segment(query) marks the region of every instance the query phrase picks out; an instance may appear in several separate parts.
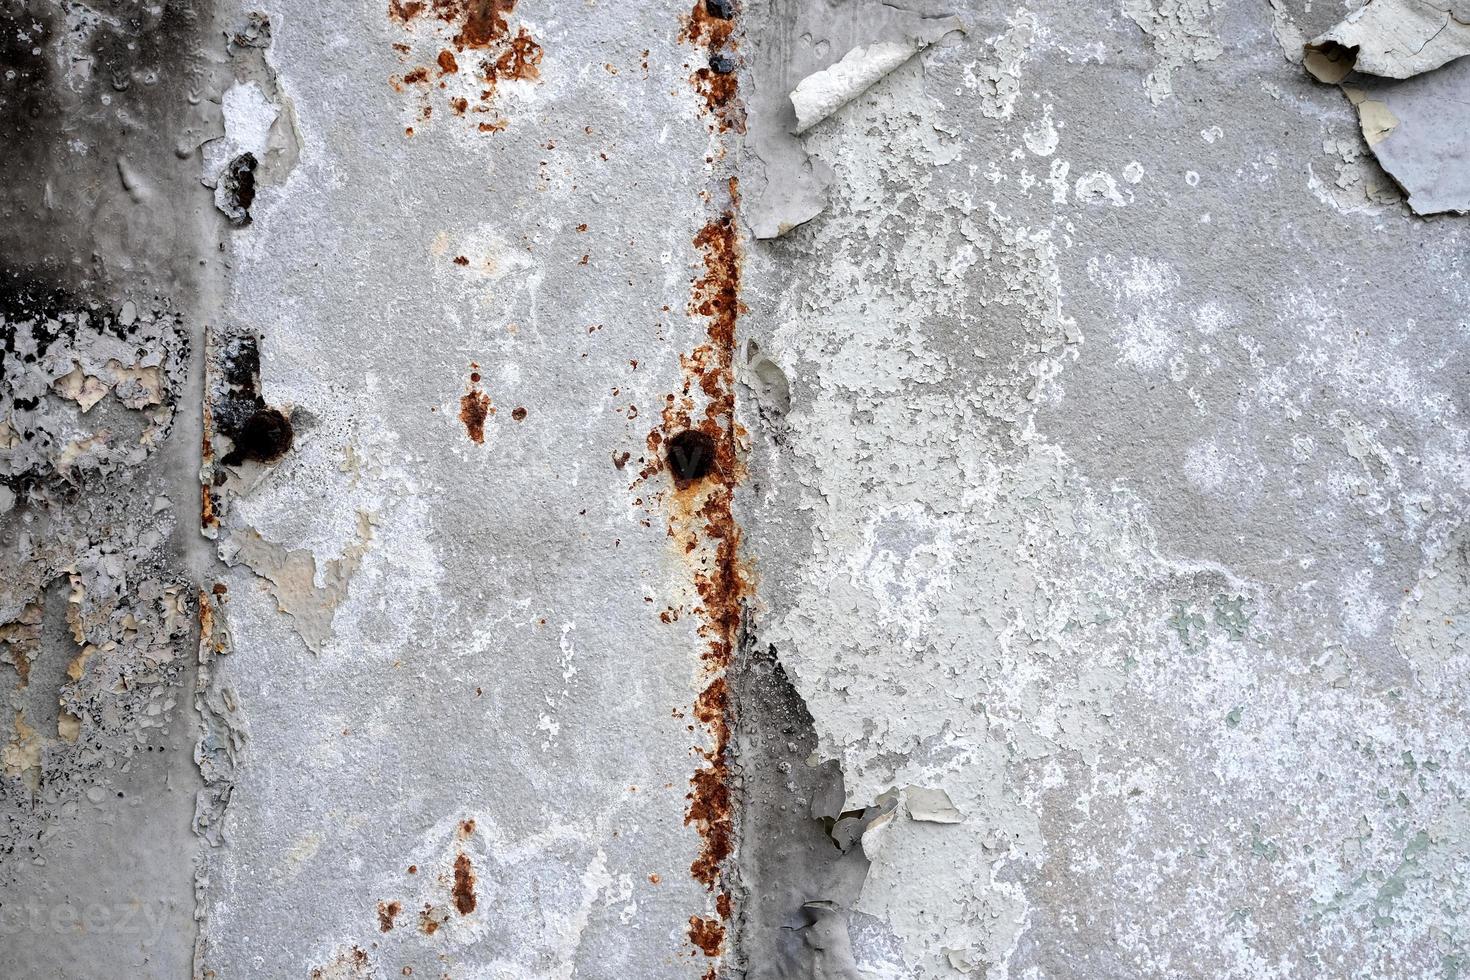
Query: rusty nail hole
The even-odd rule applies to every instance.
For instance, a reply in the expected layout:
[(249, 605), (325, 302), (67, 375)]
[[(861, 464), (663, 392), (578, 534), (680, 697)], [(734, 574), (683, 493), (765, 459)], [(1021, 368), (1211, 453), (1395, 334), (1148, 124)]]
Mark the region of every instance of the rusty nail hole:
[(222, 461), (225, 465), (236, 465), (247, 459), (263, 462), (271, 462), (280, 458), (291, 448), (293, 440), (292, 426), (284, 414), (275, 408), (265, 407), (256, 411), (247, 419), (234, 439), (235, 446), (231, 453)]
[(724, 54), (715, 54), (710, 57), (709, 62), (710, 69), (715, 73), (721, 75), (728, 75), (735, 71), (737, 66), (734, 59)]
[(713, 439), (703, 432), (691, 429), (683, 431), (670, 438), (667, 449), (667, 458), (673, 474), (678, 480), (685, 481), (702, 479), (709, 473), (715, 461), (716, 447)]
[(707, 13), (714, 17), (722, 19), (732, 19), (735, 15), (734, 5), (732, 0), (706, 0), (705, 5)]

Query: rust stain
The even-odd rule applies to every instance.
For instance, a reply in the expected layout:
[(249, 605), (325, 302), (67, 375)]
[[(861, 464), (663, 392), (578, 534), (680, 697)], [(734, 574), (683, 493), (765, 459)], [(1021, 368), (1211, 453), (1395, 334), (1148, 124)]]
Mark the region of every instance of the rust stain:
[(689, 928), (688, 933), (691, 943), (703, 951), (706, 957), (716, 957), (721, 953), (725, 930), (719, 921), (692, 916), (689, 919)]
[(711, 47), (723, 46), (733, 32), (735, 25), (733, 17), (721, 15), (733, 13), (725, 7), (729, 7), (728, 3), (710, 3), (705, 0), (696, 0), (690, 12), (684, 19), (684, 27), (679, 39), (688, 43)]
[(201, 589), (198, 593), (198, 617), (200, 625), (201, 638), (209, 637), (213, 631), (213, 606), (210, 594)]
[(216, 512), (215, 496), (209, 485), (201, 484), (201, 528), (206, 529), (218, 527), (218, 516)]
[(434, 935), (447, 918), (447, 913), (442, 913), (430, 903), (426, 903), (419, 915), (420, 930), (426, 935)]
[(313, 980), (327, 980), (327, 978), (360, 977), (372, 976), (371, 964), (367, 953), (355, 945), (351, 950), (339, 953), (328, 966), (313, 968), (308, 975)]
[(454, 865), (454, 884), (451, 892), (455, 907), (460, 915), (466, 915), (475, 910), (477, 903), (477, 898), (474, 891), (475, 877), (470, 859), (465, 853), (458, 853)]
[(477, 444), (484, 444), (484, 428), (488, 415), (495, 413), (490, 397), (479, 388), (480, 376), (477, 363), (472, 362), (469, 387), (460, 400), (459, 420), (463, 423), (470, 438)]
[[(402, 2), (402, 0), (389, 0), (389, 15), (391, 19), (404, 23), (411, 21), (425, 8), (426, 4), (417, 0), (410, 2)], [(406, 53), (409, 49), (407, 45), (394, 44), (394, 47)]]
[[(695, 616), (706, 680), (692, 710), (705, 739), (696, 749), (703, 762), (691, 776), (685, 821), (700, 833), (700, 846), (689, 873), (713, 894), (713, 909), (690, 917), (689, 941), (709, 958), (721, 954), (726, 920), (732, 915), (730, 894), (720, 887), (725, 865), (735, 850), (735, 821), (731, 750), (734, 709), (726, 673), (732, 662), (753, 576), (740, 555), (740, 531), (734, 516), (734, 494), (745, 475), (737, 444), (734, 368), (737, 321), (743, 310), (739, 297), (742, 257), (738, 221), (739, 187), (733, 176), (720, 188), (726, 200), (692, 239), (701, 264), (692, 280), (687, 314), (705, 322), (705, 339), (681, 358), (682, 386), (664, 397), (659, 426), (648, 433), (640, 481), (661, 477), (668, 482), (658, 496), (666, 508), (670, 544), (688, 566), (699, 603), (690, 611)], [(729, 3), (700, 0), (685, 20), (683, 41), (705, 48), (712, 66), (717, 58), (727, 71), (697, 70), (690, 81), (714, 117), (719, 133), (743, 126), (733, 70), (733, 22)], [(665, 610), (660, 619), (672, 623), (680, 618)]]
[(714, 118), (718, 131), (745, 133), (745, 115), (743, 106), (738, 99), (738, 90), (734, 11), (731, 3), (697, 0), (686, 18), (679, 40), (704, 50), (708, 66), (697, 68), (690, 77), (691, 83), (704, 102), (706, 113)]
[(722, 673), (697, 697), (694, 708), (695, 717), (713, 736), (713, 748), (700, 750), (707, 763), (693, 774), (685, 823), (697, 825), (702, 838), (702, 847), (690, 869), (694, 878), (711, 890), (719, 882), (723, 863), (734, 850), (734, 832), (729, 751), (731, 711), (727, 681)]
[(463, 423), (470, 438), (477, 444), (484, 444), (484, 426), (490, 407), (490, 398), (484, 393), (475, 389), (461, 397), (459, 418)]
[[(689, 873), (713, 895), (712, 906), (689, 918), (688, 941), (708, 958), (719, 957), (732, 907), (731, 893), (720, 887), (725, 865), (736, 849), (731, 739), (735, 713), (727, 673), (734, 656), (752, 575), (742, 559), (734, 506), (735, 491), (745, 475), (737, 444), (734, 368), (737, 321), (740, 315), (741, 241), (737, 218), (740, 188), (732, 175), (721, 189), (726, 200), (692, 239), (701, 264), (691, 283), (687, 314), (705, 322), (705, 339), (681, 358), (682, 384), (660, 405), (660, 424), (648, 433), (638, 482), (665, 479), (664, 490), (645, 495), (663, 502), (671, 545), (689, 567), (698, 602), (690, 612), (696, 619), (706, 680), (691, 709), (704, 738), (695, 748), (703, 763), (691, 774), (685, 821), (700, 834), (700, 846)], [(733, 4), (726, 0), (698, 0), (684, 20), (680, 40), (701, 49), (707, 66), (696, 69), (689, 79), (715, 132), (743, 131), (743, 109), (737, 97)], [(678, 622), (680, 617), (666, 609), (659, 615), (663, 622)], [(718, 968), (711, 964), (705, 980), (715, 980)], [(615, 466), (628, 461), (615, 455)]]
[(506, 15), (515, 7), (515, 0), (469, 0), (465, 3), (457, 3), (452, 0), (435, 0), (435, 12), (443, 19), (449, 19), (445, 14), (452, 11), (462, 18), (463, 26), (454, 43), (463, 47), (484, 48), (505, 35), (508, 29)]
[(379, 902), (377, 911), (380, 931), (386, 933), (392, 930), (397, 916), (401, 910), (401, 903), (393, 901), (391, 902)]
[[(432, 65), (438, 69), (438, 86), (423, 88), (423, 99), (442, 98), (454, 114), (490, 112), (500, 82), (539, 80), (543, 49), (523, 24), (512, 26), (510, 19), (517, 0), (389, 0), (388, 17), (411, 36), (423, 29), (431, 34)], [(402, 92), (405, 86), (429, 82), (430, 65), (419, 65), (400, 77), (389, 78), (391, 86)], [(479, 132), (499, 132), (509, 125), (504, 119), (492, 124), (476, 124)], [(393, 46), (406, 56), (413, 54), (413, 46), (399, 42)]]

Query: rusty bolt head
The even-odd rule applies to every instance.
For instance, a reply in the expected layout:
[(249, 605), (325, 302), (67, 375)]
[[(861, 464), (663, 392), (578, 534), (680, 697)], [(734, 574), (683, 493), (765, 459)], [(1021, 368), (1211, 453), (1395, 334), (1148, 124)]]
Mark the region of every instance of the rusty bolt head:
[(666, 456), (673, 475), (681, 482), (702, 479), (713, 469), (716, 459), (716, 446), (714, 440), (706, 433), (691, 429), (675, 434), (667, 443)]
[(247, 419), (234, 439), (235, 448), (223, 462), (233, 466), (244, 460), (249, 459), (264, 463), (272, 462), (280, 458), (291, 448), (293, 440), (292, 426), (283, 413), (274, 408), (265, 407), (256, 411)]

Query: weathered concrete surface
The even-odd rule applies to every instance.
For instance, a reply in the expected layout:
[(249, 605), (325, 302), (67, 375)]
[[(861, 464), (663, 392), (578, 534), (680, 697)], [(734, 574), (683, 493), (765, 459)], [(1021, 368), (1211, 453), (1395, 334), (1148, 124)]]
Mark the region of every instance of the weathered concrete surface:
[[(1124, 12), (1062, 3), (976, 12), (966, 34), (923, 52), (806, 136), (805, 149), (835, 174), (826, 213), (748, 258), (745, 331), (783, 375), (784, 412), (762, 403), (763, 379), (751, 377), (752, 483), (746, 523), (762, 581), (752, 632), (775, 649), (815, 721), (818, 759), (840, 760), (849, 811), (904, 785), (943, 789), (965, 819), (948, 825), (899, 816), (861, 842), (872, 865), (861, 888), (821, 896), (846, 910), (855, 970), (875, 976), (1454, 976), (1467, 956), (1464, 545), (1466, 406), (1464, 224), (1414, 220), (1362, 154), (1348, 104), (1281, 55), (1266, 5), (1130, 4)], [(773, 28), (752, 43), (784, 43)]]
[[(1112, 7), (836, 3), (315, 3), (107, 9), (36, 2), (4, 11), (5, 191), (1, 587), (0, 975), (84, 977), (1456, 977), (1470, 962), (1467, 663), (1467, 226), (1454, 215), (1427, 219), (1376, 161), (1453, 204), (1467, 139), (1435, 113), (1463, 94), (1461, 60), (1391, 83), (1313, 78), (1302, 45), (1333, 32), (1349, 11), (1296, 1), (1122, 0)], [(1352, 92), (1427, 95), (1388, 124)]]

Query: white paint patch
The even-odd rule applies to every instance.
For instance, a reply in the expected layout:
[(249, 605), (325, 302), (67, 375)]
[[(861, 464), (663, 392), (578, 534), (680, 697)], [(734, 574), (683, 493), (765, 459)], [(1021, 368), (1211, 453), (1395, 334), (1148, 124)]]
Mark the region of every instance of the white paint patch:
[(1059, 143), (1059, 134), (1052, 117), (1053, 105), (1048, 103), (1044, 105), (1042, 117), (1025, 130), (1022, 137), (1025, 144), (1032, 153), (1038, 156), (1047, 157), (1056, 151)]
[(1067, 200), (1069, 188), (1068, 175), (1070, 168), (1070, 163), (1063, 160), (1053, 160), (1050, 166), (1050, 175), (1047, 182), (1052, 189), (1053, 202), (1057, 204), (1064, 204)]
[(1218, 0), (1123, 0), (1123, 13), (1150, 36), (1158, 61), (1154, 69), (1145, 79), (1145, 90), (1153, 104), (1159, 105), (1173, 95), (1173, 77), (1175, 72), (1190, 63), (1214, 60), (1225, 50), (1215, 31), (1214, 20)]
[(853, 48), (836, 64), (805, 77), (789, 95), (798, 120), (792, 133), (799, 134), (825, 119), (913, 56), (919, 49), (918, 41), (884, 41)]
[(1127, 203), (1120, 192), (1114, 178), (1108, 172), (1096, 171), (1077, 179), (1074, 189), (1077, 202), (1081, 204), (1089, 204), (1105, 201), (1116, 207), (1123, 207)]
[(965, 68), (965, 87), (980, 93), (979, 110), (986, 118), (1009, 119), (1014, 111), (1014, 104), (1020, 93), (1021, 74), (1031, 43), (1038, 29), (1037, 18), (1024, 8), (1018, 10), (1008, 21), (1008, 29), (1002, 34), (986, 41), (993, 51), (993, 59), (972, 62)]
[(221, 102), (224, 125), (224, 136), (205, 143), (201, 179), (207, 186), (214, 186), (222, 169), (233, 159), (243, 153), (252, 153), (259, 159), (264, 157), (268, 147), (270, 130), (280, 113), (279, 107), (268, 99), (258, 84), (252, 81), (233, 85), (223, 96)]

